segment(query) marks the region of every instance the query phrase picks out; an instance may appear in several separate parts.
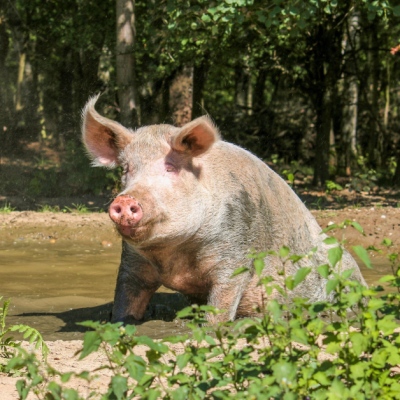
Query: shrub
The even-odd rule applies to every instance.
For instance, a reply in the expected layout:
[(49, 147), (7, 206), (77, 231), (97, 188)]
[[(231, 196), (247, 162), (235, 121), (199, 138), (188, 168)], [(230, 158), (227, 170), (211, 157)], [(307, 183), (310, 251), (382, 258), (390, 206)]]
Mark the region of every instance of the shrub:
[(14, 340), (12, 336), (10, 336), (10, 332), (18, 332), (23, 334), (23, 338), (29, 341), (29, 343), (35, 343), (35, 348), (37, 349), (41, 348), (43, 356), (46, 357), (48, 352), (48, 348), (39, 332), (35, 329), (23, 324), (17, 324), (10, 326), (6, 326), (6, 319), (10, 303), (10, 300), (4, 300), (0, 295), (0, 302), (2, 302), (2, 306), (0, 309), (0, 372), (11, 371), (15, 368), (10, 368), (10, 366), (5, 364), (5, 360), (10, 359), (12, 360), (18, 351), (21, 351), (20, 342)]

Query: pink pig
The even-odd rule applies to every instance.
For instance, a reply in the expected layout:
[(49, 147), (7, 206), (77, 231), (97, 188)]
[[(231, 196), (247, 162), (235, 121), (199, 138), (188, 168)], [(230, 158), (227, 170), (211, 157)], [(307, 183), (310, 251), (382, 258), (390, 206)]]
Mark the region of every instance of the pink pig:
[[(110, 205), (109, 214), (124, 241), (114, 300), (113, 321), (133, 322), (142, 319), (152, 295), (161, 285), (180, 292), (197, 302), (204, 302), (226, 311), (216, 317), (209, 316), (211, 322), (256, 314), (255, 306), (262, 304), (266, 296), (264, 290), (258, 285), (252, 261), (248, 256), (250, 251), (277, 250), (285, 244), (295, 254), (306, 254), (317, 245), (319, 250), (299, 262), (284, 265), (286, 274), (294, 274), (301, 266), (312, 266), (312, 272), (293, 292), (293, 296), (302, 295), (313, 301), (326, 299), (325, 280), (316, 272), (316, 267), (327, 262), (327, 250), (331, 247), (322, 242), (326, 238), (315, 219), (288, 185), (262, 161), (244, 149), (222, 140), (217, 129), (207, 116), (200, 117), (179, 128), (169, 125), (154, 125), (132, 130), (100, 115), (95, 110), (96, 97), (88, 102), (83, 113), (83, 141), (94, 165), (108, 167), (123, 166), (123, 190)], [(269, 255), (265, 259), (265, 274), (281, 280), (282, 261), (277, 257)], [(344, 251), (341, 269), (354, 269), (352, 278), (365, 283), (357, 265), (348, 252)], [(241, 266), (246, 266), (248, 271), (232, 278), (232, 273)]]

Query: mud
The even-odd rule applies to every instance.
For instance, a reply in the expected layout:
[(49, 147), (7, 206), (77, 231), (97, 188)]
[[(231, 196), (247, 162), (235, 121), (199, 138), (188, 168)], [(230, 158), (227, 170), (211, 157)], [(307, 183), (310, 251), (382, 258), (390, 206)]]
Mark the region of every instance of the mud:
[[(8, 324), (26, 324), (37, 328), (46, 340), (70, 340), (82, 338), (85, 329), (76, 324), (89, 319), (105, 321), (109, 320), (120, 255), (120, 238), (113, 231), (113, 227), (106, 214), (90, 214), (80, 215), (56, 213), (43, 213), (21, 212), (0, 215), (0, 296), (11, 299)], [(139, 326), (139, 334), (145, 334), (157, 339), (184, 331), (183, 323), (173, 322), (176, 312), (187, 305), (186, 298), (163, 287), (154, 297), (144, 323)]]

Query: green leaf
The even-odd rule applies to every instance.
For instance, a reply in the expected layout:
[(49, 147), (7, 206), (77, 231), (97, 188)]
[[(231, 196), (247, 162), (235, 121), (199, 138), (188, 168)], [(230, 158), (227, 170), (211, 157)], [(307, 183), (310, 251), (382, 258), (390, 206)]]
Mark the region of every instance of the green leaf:
[(329, 294), (338, 286), (339, 282), (339, 280), (337, 279), (331, 279), (327, 282), (326, 286), (326, 290), (327, 294)]
[(262, 272), (263, 271), (265, 267), (265, 263), (263, 259), (262, 258), (258, 258), (254, 260), (254, 266), (257, 276), (261, 276)]
[(126, 359), (125, 363), (124, 365), (129, 373), (130, 376), (138, 382), (142, 379), (145, 373), (147, 364), (146, 364), (145, 360), (141, 357), (133, 354), (130, 354)]
[(371, 361), (375, 368), (384, 368), (388, 357), (387, 350), (385, 349), (378, 349), (374, 351)]
[(355, 364), (350, 366), (350, 370), (353, 378), (356, 379), (361, 379), (365, 377), (365, 373), (368, 369), (368, 365), (365, 363), (359, 362)]
[(356, 332), (350, 334), (350, 342), (351, 340), (353, 350), (357, 356), (359, 356), (365, 351), (368, 349), (368, 340), (362, 333)]
[(324, 386), (330, 386), (331, 382), (328, 378), (324, 372), (320, 371), (319, 371), (313, 375), (313, 378), (320, 384)]
[(308, 338), (305, 330), (303, 329), (293, 329), (291, 332), (291, 339), (296, 342), (306, 345), (308, 345)]
[(389, 335), (393, 333), (394, 331), (398, 326), (398, 324), (393, 320), (395, 316), (391, 315), (387, 315), (382, 319), (378, 321), (377, 325), (379, 330), (385, 335)]
[(334, 395), (333, 397), (328, 397), (331, 398), (340, 399), (344, 399), (348, 398), (347, 395), (348, 390), (346, 389), (344, 385), (340, 380), (336, 379), (335, 379), (332, 384), (330, 390), (331, 388), (330, 393)]
[(311, 268), (307, 267), (303, 267), (298, 270), (297, 271), (294, 277), (293, 282), (293, 286), (294, 288), (304, 281), (307, 276), (311, 271)]
[(356, 254), (360, 259), (367, 267), (371, 269), (372, 267), (370, 259), (368, 253), (363, 246), (353, 246), (352, 248)]
[(322, 233), (326, 233), (330, 231), (338, 228), (338, 224), (334, 223), (336, 224), (331, 224), (327, 226), (327, 227), (322, 230)]
[(400, 17), (400, 5), (396, 5), (398, 6), (393, 7), (392, 11), (393, 11), (394, 16), (398, 17), (399, 15)]
[(382, 277), (381, 277), (378, 282), (383, 283), (390, 282), (396, 280), (396, 277), (392, 275), (386, 275)]
[(125, 396), (125, 392), (126, 392), (128, 388), (127, 383), (127, 378), (119, 375), (116, 375), (112, 377), (111, 382), (111, 386), (113, 393), (116, 396), (118, 400), (126, 398)]
[(193, 310), (191, 306), (189, 306), (177, 312), (177, 317), (181, 319), (188, 318), (186, 317), (191, 317), (193, 314)]
[(82, 359), (88, 355), (98, 350), (99, 347), (102, 341), (100, 336), (98, 332), (96, 331), (88, 331), (90, 332), (86, 332), (84, 336), (83, 347), (82, 351), (78, 359)]
[(354, 221), (353, 220), (350, 224), (359, 232), (364, 235), (365, 235), (365, 234), (364, 230), (360, 224)]
[(281, 361), (277, 363), (276, 363), (272, 368), (274, 375), (276, 379), (280, 384), (291, 385), (294, 380), (295, 379), (297, 370), (296, 365), (285, 361)]
[(336, 238), (332, 237), (328, 237), (322, 241), (327, 245), (331, 245), (338, 244), (338, 240)]
[(240, 267), (236, 269), (232, 274), (230, 278), (232, 278), (236, 276), (244, 273), (250, 270), (246, 267)]
[(178, 355), (176, 359), (177, 363), (177, 365), (181, 370), (186, 367), (187, 363), (189, 362), (191, 358), (191, 354), (189, 353), (185, 353)]
[(282, 246), (279, 250), (279, 256), (282, 258), (286, 258), (288, 255), (290, 251), (290, 249), (286, 246)]
[(61, 375), (61, 382), (65, 383), (68, 382), (73, 374), (72, 372), (67, 372), (69, 373), (65, 373)]
[(330, 263), (332, 267), (335, 267), (338, 262), (342, 259), (343, 251), (343, 249), (339, 246), (331, 248), (328, 251), (328, 258)]
[(327, 279), (329, 277), (330, 273), (330, 266), (327, 264), (323, 264), (325, 265), (320, 265), (317, 269), (318, 272), (322, 277)]
[(392, 240), (388, 238), (384, 238), (382, 242), (382, 246), (383, 245), (387, 247), (389, 247), (393, 245), (393, 244)]

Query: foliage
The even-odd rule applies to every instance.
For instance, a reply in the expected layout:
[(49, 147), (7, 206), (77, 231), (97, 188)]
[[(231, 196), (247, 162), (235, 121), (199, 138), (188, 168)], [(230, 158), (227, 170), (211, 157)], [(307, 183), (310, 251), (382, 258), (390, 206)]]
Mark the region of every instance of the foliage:
[(72, 204), (73, 208), (65, 206), (63, 210), (63, 212), (71, 212), (69, 213), (76, 212), (82, 214), (90, 212), (87, 206), (83, 204), (76, 204), (74, 203)]
[(45, 204), (46, 205), (41, 205), (37, 211), (40, 212), (60, 212), (60, 207), (58, 206), (53, 206)]
[[(347, 100), (345, 91), (351, 79), (357, 81), (357, 143), (359, 156), (366, 158), (369, 169), (391, 171), (390, 177), (400, 173), (400, 168), (393, 168), (398, 157), (398, 95), (393, 85), (399, 78), (398, 53), (388, 51), (398, 45), (400, 8), (394, 0), (353, 0), (342, 2), (331, 0), (257, 2), (253, 0), (225, 0), (221, 1), (189, 0), (135, 1), (135, 71), (141, 116), (145, 124), (163, 122), (174, 115), (174, 98), (183, 95), (172, 91), (171, 85), (183, 69), (191, 70), (204, 64), (206, 70), (201, 103), (202, 110), (212, 116), (228, 139), (248, 148), (264, 158), (277, 154), (286, 161), (294, 160), (308, 166), (314, 165), (314, 172), (322, 168), (317, 159), (321, 152), (315, 145), (323, 124), (331, 126), (335, 140), (334, 153), (338, 159), (348, 152), (349, 141), (343, 130), (351, 119), (346, 111)], [(0, 139), (2, 156), (8, 157), (10, 151), (34, 141), (43, 141), (57, 148), (76, 154), (76, 159), (64, 159), (60, 170), (40, 163), (27, 184), (30, 196), (52, 196), (65, 192), (92, 191), (97, 193), (113, 186), (111, 172), (89, 172), (81, 165), (81, 154), (77, 148), (81, 110), (88, 97), (98, 92), (104, 92), (102, 98), (108, 106), (105, 115), (118, 118), (119, 106), (115, 100), (117, 91), (115, 65), (115, 1), (69, 0), (56, 2), (9, 0), (0, 11), (0, 75), (4, 77), (0, 92)], [(358, 21), (356, 32), (358, 43), (353, 43), (349, 34), (351, 17), (356, 15)], [(327, 94), (332, 93), (331, 108), (322, 113), (321, 105)], [(351, 167), (353, 173), (358, 170), (347, 159), (340, 168), (342, 172)], [(353, 187), (365, 187), (364, 183), (353, 181)], [(289, 182), (296, 176), (288, 173)]]
[(5, 204), (1, 207), (0, 208), (0, 213), (9, 213), (15, 210), (16, 209), (12, 207), (10, 203), (5, 202)]
[[(30, 197), (45, 196), (43, 197), (73, 196), (79, 194), (87, 194), (98, 195), (107, 192), (111, 192), (118, 187), (119, 177), (120, 170), (106, 170), (98, 168), (90, 168), (90, 162), (85, 154), (82, 144), (77, 144), (73, 141), (69, 141), (63, 154), (64, 161), (61, 166), (54, 165), (44, 160), (40, 160), (30, 173), (31, 176), (27, 187), (22, 187), (21, 191)], [(83, 212), (82, 207), (75, 206), (78, 212)], [(18, 186), (18, 183), (13, 184)]]
[[(283, 287), (262, 274), (266, 253), (251, 254), (256, 272), (269, 295), (278, 290), (283, 300), (279, 301), (273, 296), (268, 296), (259, 317), (207, 326), (207, 315), (218, 313), (213, 307), (195, 305), (179, 312), (178, 317), (186, 319), (192, 334), (158, 340), (153, 340), (145, 336), (137, 336), (135, 326), (87, 321), (83, 325), (93, 329), (86, 333), (80, 355), (81, 360), (101, 348), (110, 362), (100, 368), (112, 372), (108, 387), (104, 393), (92, 392), (89, 398), (196, 399), (254, 399), (258, 398), (291, 399), (303, 398), (312, 399), (399, 399), (400, 387), (398, 365), (400, 361), (400, 337), (397, 328), (400, 294), (390, 291), (382, 296), (379, 288), (369, 289), (351, 279), (351, 271), (341, 271), (340, 265), (343, 252), (335, 239), (329, 238), (324, 241), (331, 246), (328, 255), (330, 264), (318, 266), (318, 273), (326, 282), (326, 290), (333, 300), (311, 304), (304, 298), (297, 297), (292, 301), (288, 301), (289, 292), (301, 285), (311, 268), (299, 268), (295, 275), (286, 277)], [(72, 377), (89, 382), (95, 378), (95, 372), (61, 373), (46, 364), (44, 376), (38, 361), (31, 355), (20, 354), (9, 361), (8, 369), (25, 366), (29, 373), (16, 385), (23, 400), (32, 389), (57, 399), (81, 399), (79, 392), (66, 386)], [(393, 275), (382, 278), (382, 282), (399, 290), (400, 271), (398, 254), (389, 254), (393, 269)], [(285, 262), (296, 262), (307, 257), (290, 254), (288, 247), (282, 247), (279, 252), (267, 252)], [(366, 264), (370, 264), (366, 250), (356, 245), (353, 249)], [(341, 225), (351, 225), (362, 233), (362, 228), (356, 223), (348, 221)], [(137, 352), (139, 346), (147, 348), (145, 358)], [(244, 273), (246, 269), (241, 267), (234, 274)], [(385, 240), (384, 245), (390, 247), (391, 241)]]
[[(10, 332), (18, 332), (23, 334), (23, 339), (29, 341), (30, 344), (35, 343), (35, 349), (41, 349), (43, 357), (46, 357), (48, 353), (48, 348), (41, 335), (37, 330), (29, 326), (21, 324), (17, 324), (9, 326), (6, 325), (6, 319), (10, 303), (10, 300), (3, 300), (3, 297), (0, 297), (0, 302), (2, 302), (2, 307), (0, 310), (0, 372), (8, 371), (10, 372), (18, 368), (14, 366), (11, 368), (4, 363), (5, 359), (13, 359), (18, 353), (22, 351), (20, 347), (20, 342), (15, 340), (10, 336)], [(22, 353), (26, 355), (28, 353), (24, 352)]]
[(372, 169), (365, 172), (359, 171), (361, 172), (355, 172), (350, 181), (346, 186), (351, 190), (358, 192), (370, 192), (374, 188), (378, 186), (379, 179), (383, 175)]
[(326, 186), (327, 192), (335, 191), (339, 191), (343, 190), (343, 187), (340, 185), (332, 181), (328, 180), (327, 182), (326, 180)]

